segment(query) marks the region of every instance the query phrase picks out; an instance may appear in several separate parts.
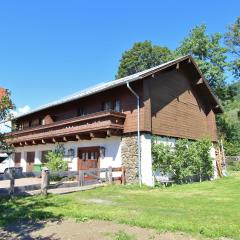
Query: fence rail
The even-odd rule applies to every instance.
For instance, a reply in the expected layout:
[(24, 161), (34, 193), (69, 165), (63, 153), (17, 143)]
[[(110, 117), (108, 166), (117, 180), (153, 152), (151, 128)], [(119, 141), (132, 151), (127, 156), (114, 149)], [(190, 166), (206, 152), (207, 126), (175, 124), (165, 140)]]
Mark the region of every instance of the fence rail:
[[(96, 183), (100, 183), (105, 182), (111, 185), (115, 181), (120, 181), (122, 185), (126, 183), (125, 172), (125, 168), (121, 167), (115, 168), (110, 167), (108, 168), (103, 168), (99, 169), (99, 168), (87, 170), (73, 171), (62, 171), (56, 172), (48, 171), (47, 169), (43, 169), (41, 173), (37, 173), (33, 172), (29, 173), (16, 173), (13, 168), (8, 170), (9, 172), (0, 176), (0, 184), (2, 180), (10, 180), (9, 188), (4, 190), (8, 190), (8, 192), (11, 197), (15, 194), (15, 190), (18, 189), (15, 185), (15, 180), (17, 179), (33, 177), (37, 177), (41, 178), (41, 188), (39, 183), (37, 188), (41, 189), (42, 194), (46, 195), (48, 189), (57, 188), (62, 185), (65, 187), (82, 186), (87, 184)], [(54, 177), (58, 177), (62, 179), (51, 184), (49, 179)], [(72, 178), (76, 179), (75, 180), (72, 185), (71, 183), (66, 184), (66, 182)], [(112, 173), (115, 173), (118, 172), (119, 177), (114, 177)]]
[(237, 161), (240, 161), (240, 156), (226, 156), (225, 159), (226, 159), (226, 163)]

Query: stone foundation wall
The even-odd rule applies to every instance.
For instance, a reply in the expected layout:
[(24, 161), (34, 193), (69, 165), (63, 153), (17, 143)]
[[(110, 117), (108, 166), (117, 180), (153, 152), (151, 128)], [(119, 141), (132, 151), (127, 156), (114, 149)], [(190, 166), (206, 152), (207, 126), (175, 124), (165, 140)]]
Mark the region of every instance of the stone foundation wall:
[(121, 149), (122, 165), (125, 167), (126, 171), (126, 179), (127, 183), (137, 183), (138, 181), (138, 158), (137, 151), (138, 153), (137, 144), (137, 135), (135, 134), (130, 134), (132, 135), (128, 135), (122, 136), (122, 145)]

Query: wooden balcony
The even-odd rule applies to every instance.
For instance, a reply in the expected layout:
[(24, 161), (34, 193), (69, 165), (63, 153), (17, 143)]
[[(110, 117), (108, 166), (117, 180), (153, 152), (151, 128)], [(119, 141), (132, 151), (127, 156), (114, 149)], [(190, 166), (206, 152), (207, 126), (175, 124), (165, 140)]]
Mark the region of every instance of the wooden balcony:
[(113, 135), (121, 135), (123, 131), (123, 127), (126, 115), (122, 113), (111, 111), (103, 111), (100, 112), (83, 116), (55, 122), (51, 124), (46, 125), (42, 125), (35, 127), (22, 130), (14, 131), (8, 134), (8, 142), (16, 147), (21, 146), (41, 144), (50, 143), (62, 142), (83, 140), (95, 138), (102, 138), (109, 137)]

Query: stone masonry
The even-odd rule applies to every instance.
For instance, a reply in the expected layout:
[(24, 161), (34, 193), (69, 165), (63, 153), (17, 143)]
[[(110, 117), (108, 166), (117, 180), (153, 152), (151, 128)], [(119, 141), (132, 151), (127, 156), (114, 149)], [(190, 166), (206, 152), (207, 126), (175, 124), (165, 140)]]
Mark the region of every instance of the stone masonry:
[(129, 183), (137, 183), (138, 181), (138, 170), (137, 147), (137, 135), (135, 134), (130, 134), (132, 135), (128, 135), (122, 136), (122, 145), (121, 149), (122, 165), (125, 167), (126, 171), (126, 182)]

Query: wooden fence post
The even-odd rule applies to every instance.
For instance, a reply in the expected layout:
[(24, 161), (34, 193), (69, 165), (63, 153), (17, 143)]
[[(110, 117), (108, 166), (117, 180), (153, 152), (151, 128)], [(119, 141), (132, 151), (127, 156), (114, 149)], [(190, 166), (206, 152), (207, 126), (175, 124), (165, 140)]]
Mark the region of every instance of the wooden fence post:
[(105, 182), (108, 182), (108, 170), (109, 169), (105, 168)]
[(84, 177), (84, 173), (83, 170), (80, 170), (79, 173), (79, 185), (82, 186), (83, 186)]
[(124, 165), (123, 167), (122, 165), (122, 185), (125, 185), (126, 183), (125, 169)]
[(109, 166), (109, 177), (108, 175), (109, 179), (109, 184), (112, 184), (112, 168), (113, 167)]
[(49, 170), (47, 168), (43, 168), (42, 171), (42, 180), (41, 189), (41, 193), (46, 196), (47, 196), (47, 190), (49, 183)]
[(15, 178), (15, 170), (13, 168), (9, 168), (8, 172), (9, 171), (8, 175), (9, 174), (10, 181), (10, 185), (9, 194), (11, 198), (14, 196), (14, 191), (15, 181), (14, 176)]

